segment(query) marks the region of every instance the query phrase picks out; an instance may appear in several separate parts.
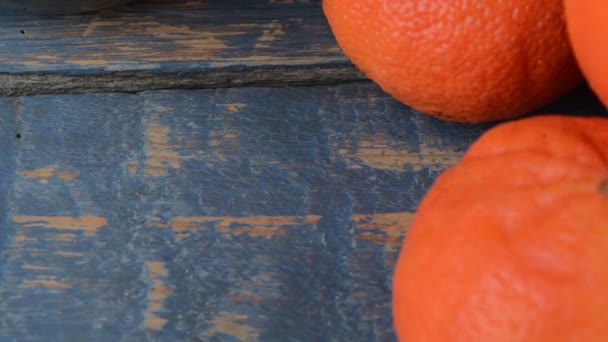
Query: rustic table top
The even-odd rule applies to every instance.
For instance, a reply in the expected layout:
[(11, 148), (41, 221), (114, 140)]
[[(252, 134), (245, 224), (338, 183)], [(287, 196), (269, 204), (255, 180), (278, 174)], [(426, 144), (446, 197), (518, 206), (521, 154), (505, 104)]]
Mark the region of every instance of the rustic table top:
[[(361, 75), (340, 52), (322, 15), (319, 1), (290, 1), (141, 0), (117, 11), (65, 17), (6, 14), (0, 18), (0, 152), (0, 218), (3, 228), (0, 234), (0, 341), (391, 341), (395, 339), (391, 319), (391, 274), (401, 242), (422, 196), (440, 172), (457, 162), (470, 143), (492, 125), (455, 124), (436, 120), (398, 103)], [(536, 111), (587, 114), (606, 113), (588, 89), (582, 86), (555, 103)]]

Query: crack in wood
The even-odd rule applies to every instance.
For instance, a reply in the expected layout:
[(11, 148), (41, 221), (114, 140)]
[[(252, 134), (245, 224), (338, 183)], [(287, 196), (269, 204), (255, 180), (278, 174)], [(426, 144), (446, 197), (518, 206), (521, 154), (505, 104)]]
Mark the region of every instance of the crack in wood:
[(114, 72), (82, 74), (56, 73), (25, 73), (21, 74), (7, 73), (0, 73), (0, 96), (19, 96), (53, 94), (66, 94), (100, 92), (111, 92), (134, 93), (149, 90), (223, 88), (252, 86), (267, 87), (306, 86), (329, 85), (353, 82), (367, 81), (366, 77), (352, 65), (329, 65), (325, 66), (300, 66), (261, 68), (240, 68), (218, 69), (197, 73), (172, 73), (136, 71), (130, 72)]

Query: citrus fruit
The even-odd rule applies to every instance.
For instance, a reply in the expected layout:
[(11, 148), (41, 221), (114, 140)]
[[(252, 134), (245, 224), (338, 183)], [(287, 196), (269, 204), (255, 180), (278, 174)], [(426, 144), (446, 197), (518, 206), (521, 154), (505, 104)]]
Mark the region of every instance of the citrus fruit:
[(590, 86), (598, 96), (605, 106), (608, 106), (608, 48), (606, 44), (608, 37), (608, 2), (596, 0), (565, 0), (565, 10), (568, 32), (572, 47), (581, 69)]
[(465, 1), (461, 0), (323, 0), (323, 10), (337, 42), (347, 57), (370, 79), (398, 100), (422, 112), (452, 121), (467, 122), (484, 122), (516, 117), (554, 100), (580, 83), (581, 77), (569, 44), (565, 26), (562, 0), (520, 0), (500, 1), (478, 0)]
[(423, 199), (400, 252), (393, 278), (393, 307), (394, 323), (399, 339), (407, 342), (426, 341), (490, 341), (494, 342), (535, 341), (608, 341), (608, 194), (608, 118), (545, 115), (502, 123), (489, 130), (473, 144), (459, 163), (441, 174)]

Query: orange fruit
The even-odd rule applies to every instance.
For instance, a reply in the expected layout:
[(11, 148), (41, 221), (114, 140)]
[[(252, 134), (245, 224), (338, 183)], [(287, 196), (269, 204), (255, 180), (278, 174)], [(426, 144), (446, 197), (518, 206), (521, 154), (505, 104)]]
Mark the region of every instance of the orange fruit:
[(500, 342), (529, 341), (608, 341), (608, 213), (608, 119), (548, 115), (516, 120), (496, 126), (488, 131), (473, 144), (459, 163), (441, 174), (423, 199), (402, 247), (393, 277), (393, 307), (394, 323), (399, 339), (407, 342), (484, 341)]
[(608, 48), (606, 44), (608, 37), (608, 2), (597, 0), (565, 0), (565, 10), (568, 33), (574, 53), (579, 63), (581, 69), (590, 86), (598, 96), (605, 106), (608, 106)]
[(515, 117), (526, 113), (563, 95), (581, 81), (581, 76), (569, 45), (564, 21), (562, 0), (520, 0), (500, 1), (478, 0), (467, 1), (459, 0), (323, 0), (323, 10), (337, 42), (347, 57), (375, 83), (398, 100), (418, 110), (447, 120), (465, 122), (485, 122)]

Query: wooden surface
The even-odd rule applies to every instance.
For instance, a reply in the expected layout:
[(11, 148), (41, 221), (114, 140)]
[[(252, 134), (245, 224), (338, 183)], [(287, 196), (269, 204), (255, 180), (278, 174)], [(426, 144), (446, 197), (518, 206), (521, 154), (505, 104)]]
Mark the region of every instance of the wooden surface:
[[(372, 83), (347, 80), (330, 85), (267, 87), (264, 80), (249, 87), (197, 89), (149, 90), (133, 93), (97, 93), (0, 97), (0, 171), (0, 249), (0, 341), (394, 341), (390, 303), (392, 269), (402, 240), (422, 196), (440, 172), (457, 162), (471, 142), (492, 125), (462, 125), (435, 120), (399, 104)], [(38, 32), (32, 45), (19, 45), (7, 39), (1, 65), (6, 75), (35, 79), (41, 75), (86, 75), (88, 80), (120, 78), (109, 70), (143, 70), (155, 55), (154, 73), (196, 78), (196, 69), (223, 70), (221, 54), (208, 44), (195, 51), (176, 43), (185, 35), (191, 40), (215, 32), (212, 24), (185, 20), (191, 18), (238, 22), (231, 16), (244, 5), (238, 1), (177, 2), (174, 8), (161, 1), (140, 1), (124, 14), (103, 14), (114, 18), (126, 15), (137, 28), (159, 22), (178, 27), (190, 25), (198, 27), (196, 33), (173, 33), (163, 38), (122, 37), (138, 48), (118, 55), (112, 50), (98, 63), (67, 63), (69, 53), (98, 50), (75, 37), (86, 31), (91, 18), (37, 18), (39, 27), (57, 26), (56, 31)], [(265, 66), (285, 65), (298, 70), (335, 65), (349, 66), (330, 38), (316, 2), (249, 2), (239, 14), (264, 26), (258, 16), (285, 18), (304, 15), (313, 32), (298, 32), (303, 22), (285, 30), (294, 40), (270, 40), (258, 51), (227, 50), (225, 60), (235, 75), (264, 69), (245, 60), (257, 55)], [(588, 89), (583, 86), (562, 99), (538, 111), (588, 114), (605, 113)], [(118, 29), (101, 26), (90, 28), (95, 44), (118, 44), (111, 34)], [(233, 44), (244, 47), (261, 43), (258, 32), (244, 43), (247, 30), (232, 26), (215, 30), (236, 31)], [(19, 27), (16, 21), (0, 22), (2, 34)], [(45, 48), (58, 59), (37, 65)], [(62, 37), (75, 45), (52, 44), (46, 37)], [(35, 87), (42, 93), (57, 85), (41, 83)], [(162, 19), (137, 20), (142, 13)], [(181, 64), (178, 57), (183, 52), (192, 58)], [(82, 26), (69, 26), (74, 21), (82, 20)], [(204, 11), (218, 5), (211, 15)]]
[(132, 2), (128, 7), (114, 11), (74, 16), (60, 16), (56, 17), (3, 13), (0, 20), (0, 94), (10, 95), (47, 94), (72, 92), (115, 91), (131, 92), (152, 89), (218, 87), (253, 85), (279, 86), (292, 85), (325, 84), (363, 80), (363, 76), (355, 70), (338, 48), (322, 14), (319, 0), (270, 1), (266, 0), (234, 1), (216, 0), (143, 0)]
[(190, 91), (160, 91), (125, 94), (97, 94), (4, 98), (0, 106), (5, 147), (2, 151), (4, 207), (1, 324), (4, 333), (22, 338), (52, 336), (58, 340), (190, 340), (332, 340), (389, 340), (392, 336), (390, 313), (390, 273), (402, 236), (421, 196), (440, 170), (453, 163), (481, 129), (467, 129), (465, 135), (459, 125), (441, 123), (410, 112), (368, 83), (326, 87), (273, 89), (267, 88), (242, 88)]

